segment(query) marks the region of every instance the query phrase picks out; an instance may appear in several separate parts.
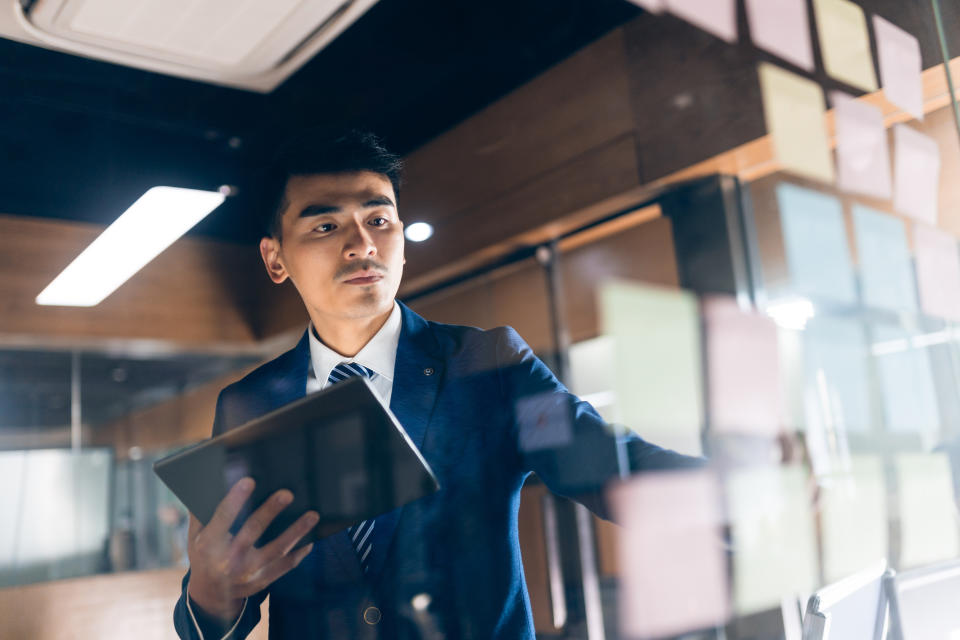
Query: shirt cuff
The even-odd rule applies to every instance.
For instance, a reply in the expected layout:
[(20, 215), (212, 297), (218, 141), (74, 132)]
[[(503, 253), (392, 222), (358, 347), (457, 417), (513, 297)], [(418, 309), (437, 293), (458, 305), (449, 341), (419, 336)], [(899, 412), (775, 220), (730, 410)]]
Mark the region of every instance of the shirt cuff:
[[(191, 604), (192, 600), (188, 594), (186, 594), (186, 606), (191, 619), (201, 640), (207, 640), (201, 626)], [(222, 636), (219, 640), (228, 640), (236, 629), (245, 612), (248, 600), (245, 597), (241, 611), (233, 624)], [(202, 620), (209, 631), (216, 626), (223, 626), (214, 624), (216, 620), (202, 611), (199, 612), (199, 619)]]

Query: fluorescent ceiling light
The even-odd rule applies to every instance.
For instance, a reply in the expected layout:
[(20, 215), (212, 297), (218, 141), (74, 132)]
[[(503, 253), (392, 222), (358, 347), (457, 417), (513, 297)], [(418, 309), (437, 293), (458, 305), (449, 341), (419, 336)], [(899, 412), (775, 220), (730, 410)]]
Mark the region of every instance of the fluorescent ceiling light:
[(405, 235), (407, 239), (413, 242), (421, 242), (427, 240), (433, 235), (433, 226), (424, 222), (415, 222), (405, 227)]
[(150, 189), (142, 196), (95, 240), (37, 296), (36, 303), (42, 305), (77, 306), (95, 306), (223, 202), (226, 196), (222, 193), (161, 186)]

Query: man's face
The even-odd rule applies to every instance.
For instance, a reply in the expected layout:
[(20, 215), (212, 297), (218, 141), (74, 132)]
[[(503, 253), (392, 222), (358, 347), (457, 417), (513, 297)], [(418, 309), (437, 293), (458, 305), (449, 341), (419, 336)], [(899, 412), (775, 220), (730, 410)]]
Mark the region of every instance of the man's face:
[(272, 280), (278, 284), (290, 277), (313, 318), (346, 319), (370, 318), (389, 312), (400, 283), (404, 260), (403, 226), (398, 216), (392, 184), (385, 175), (369, 172), (291, 176), (286, 187), (287, 206), (281, 220), (282, 239), (262, 238), (260, 246), (262, 257)]

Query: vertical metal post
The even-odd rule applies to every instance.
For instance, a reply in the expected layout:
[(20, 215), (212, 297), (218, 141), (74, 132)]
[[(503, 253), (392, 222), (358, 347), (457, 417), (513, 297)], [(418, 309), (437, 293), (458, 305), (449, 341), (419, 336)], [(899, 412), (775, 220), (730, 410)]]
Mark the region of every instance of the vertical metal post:
[[(585, 613), (588, 640), (605, 640), (602, 603), (596, 557), (594, 546), (595, 542), (592, 515), (587, 508), (577, 503), (575, 509)], [(544, 269), (547, 281), (548, 299), (556, 358), (556, 375), (562, 382), (566, 382), (569, 375), (569, 355), (570, 337), (565, 323), (562, 275), (558, 265), (559, 252), (556, 240), (540, 247), (537, 252), (537, 259)]]
[(71, 447), (72, 451), (77, 452), (80, 450), (82, 443), (81, 420), (81, 382), (80, 355), (79, 351), (73, 351), (71, 359)]

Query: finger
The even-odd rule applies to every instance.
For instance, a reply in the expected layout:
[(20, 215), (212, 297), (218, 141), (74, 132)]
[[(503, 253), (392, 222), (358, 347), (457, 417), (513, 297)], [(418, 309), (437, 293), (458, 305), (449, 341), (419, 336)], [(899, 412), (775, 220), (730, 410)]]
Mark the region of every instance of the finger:
[(226, 535), (252, 493), (255, 484), (252, 478), (245, 477), (233, 485), (225, 497), (218, 505), (212, 517), (204, 528), (212, 534), (218, 536)]
[(245, 586), (241, 591), (245, 593), (249, 592), (247, 596), (252, 595), (264, 589), (293, 569), (297, 567), (300, 563), (311, 551), (315, 544), (311, 543), (293, 552), (279, 558), (257, 573), (256, 579)]
[(319, 520), (319, 515), (313, 511), (308, 511), (286, 529), (283, 533), (260, 550), (262, 562), (269, 563), (282, 556), (287, 555), (296, 544), (306, 535), (310, 533)]
[(277, 515), (293, 501), (293, 495), (289, 490), (283, 489), (276, 492), (266, 501), (249, 517), (235, 537), (231, 547), (231, 555), (245, 554), (253, 546)]

